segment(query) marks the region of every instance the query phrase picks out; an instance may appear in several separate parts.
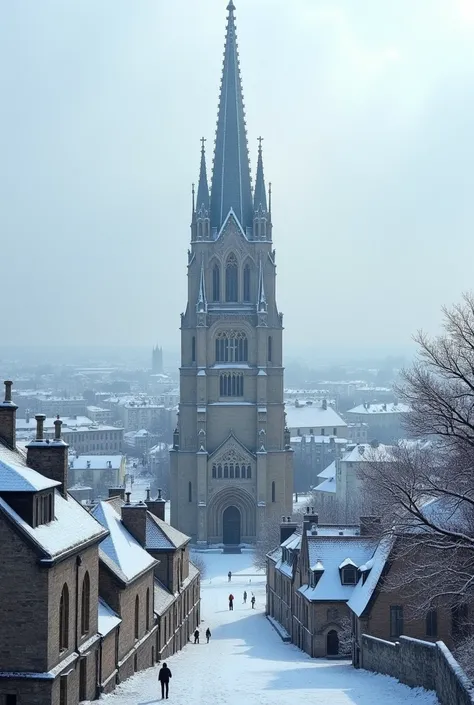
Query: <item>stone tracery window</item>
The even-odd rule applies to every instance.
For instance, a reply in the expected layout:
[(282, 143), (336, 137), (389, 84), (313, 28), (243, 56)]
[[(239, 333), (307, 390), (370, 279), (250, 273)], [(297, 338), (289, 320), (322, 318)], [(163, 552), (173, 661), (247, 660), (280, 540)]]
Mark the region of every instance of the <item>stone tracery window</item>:
[(226, 302), (238, 302), (238, 267), (237, 260), (234, 254), (232, 252), (227, 259), (225, 274), (225, 296)]
[(220, 397), (243, 397), (243, 386), (244, 378), (242, 373), (228, 372), (220, 375)]
[(220, 301), (220, 269), (218, 264), (214, 264), (212, 271), (212, 299), (214, 303)]
[(248, 339), (244, 332), (236, 330), (230, 330), (228, 331), (222, 331), (217, 334), (215, 344), (215, 352), (216, 362), (248, 362)]
[(250, 268), (249, 264), (246, 264), (243, 271), (243, 302), (251, 302), (250, 283)]

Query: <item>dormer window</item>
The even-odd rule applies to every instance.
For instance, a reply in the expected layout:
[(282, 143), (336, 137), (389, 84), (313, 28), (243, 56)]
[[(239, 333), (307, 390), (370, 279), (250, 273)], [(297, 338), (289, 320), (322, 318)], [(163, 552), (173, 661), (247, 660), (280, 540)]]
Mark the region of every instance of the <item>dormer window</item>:
[(357, 570), (355, 566), (348, 565), (341, 569), (341, 581), (343, 585), (355, 585), (357, 582)]

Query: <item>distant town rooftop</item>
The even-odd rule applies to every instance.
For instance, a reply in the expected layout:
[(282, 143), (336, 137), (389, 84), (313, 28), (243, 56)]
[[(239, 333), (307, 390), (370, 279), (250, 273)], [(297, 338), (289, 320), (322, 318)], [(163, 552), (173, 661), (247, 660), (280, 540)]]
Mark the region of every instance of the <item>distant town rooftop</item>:
[(410, 407), (406, 404), (394, 402), (395, 403), (379, 403), (373, 404), (371, 403), (361, 404), (347, 411), (348, 414), (362, 414), (371, 415), (378, 414), (383, 415), (391, 413), (392, 414), (410, 413)]

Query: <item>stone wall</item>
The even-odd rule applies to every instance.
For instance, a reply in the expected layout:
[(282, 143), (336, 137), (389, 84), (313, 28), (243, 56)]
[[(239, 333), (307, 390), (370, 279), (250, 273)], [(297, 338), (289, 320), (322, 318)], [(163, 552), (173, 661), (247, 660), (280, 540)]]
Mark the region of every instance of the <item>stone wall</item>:
[(474, 684), (470, 681), (443, 642), (432, 643), (401, 636), (398, 642), (394, 643), (363, 634), (361, 642), (360, 666), (364, 669), (393, 676), (403, 683), (413, 687), (417, 686), (436, 691), (440, 705), (474, 705)]

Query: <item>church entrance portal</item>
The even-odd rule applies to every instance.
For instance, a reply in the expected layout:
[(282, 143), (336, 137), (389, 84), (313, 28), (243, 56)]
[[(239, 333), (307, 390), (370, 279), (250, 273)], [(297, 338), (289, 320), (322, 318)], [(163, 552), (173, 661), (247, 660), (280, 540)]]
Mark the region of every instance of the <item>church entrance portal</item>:
[(339, 640), (338, 635), (336, 630), (330, 630), (327, 634), (327, 638), (326, 650), (327, 656), (337, 656), (339, 653)]
[(223, 513), (223, 543), (226, 545), (239, 545), (241, 540), (241, 515), (239, 509), (234, 506), (228, 506)]

